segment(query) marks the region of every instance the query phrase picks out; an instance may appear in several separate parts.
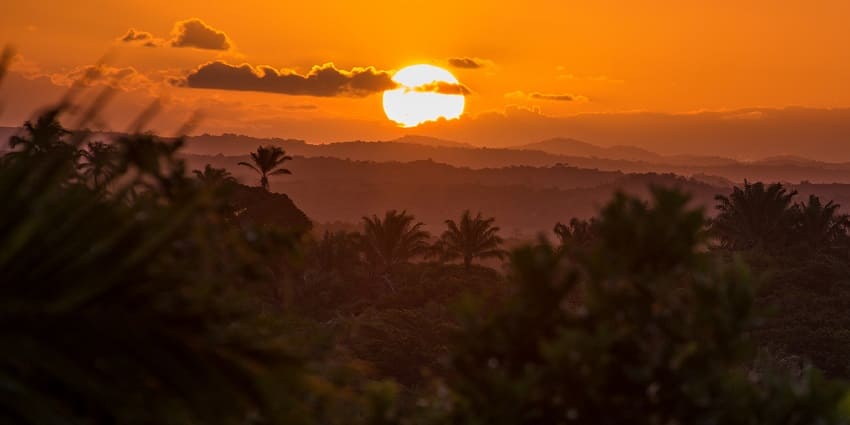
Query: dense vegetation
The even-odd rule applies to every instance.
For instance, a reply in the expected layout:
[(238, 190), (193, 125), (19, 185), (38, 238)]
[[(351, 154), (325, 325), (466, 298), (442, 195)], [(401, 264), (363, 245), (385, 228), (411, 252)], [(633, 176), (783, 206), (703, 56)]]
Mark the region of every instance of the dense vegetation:
[[(0, 421), (11, 423), (245, 423), (670, 424), (776, 424), (847, 423), (850, 406), (845, 384), (850, 344), (846, 313), (850, 300), (850, 222), (835, 204), (813, 197), (801, 203), (784, 186), (749, 183), (718, 199), (718, 215), (711, 220), (680, 191), (653, 186), (646, 201), (619, 193), (595, 219), (554, 225), (559, 246), (543, 240), (506, 252), (494, 219), (474, 210), (447, 219), (443, 233), (431, 235), (413, 215), (400, 209), (363, 217), (360, 228), (311, 234), (311, 223), (286, 196), (269, 192), (267, 175), (289, 172), (279, 166), (290, 158), (273, 147), (260, 147), (251, 167), (259, 173), (261, 189), (238, 185), (226, 170), (210, 166), (191, 171), (176, 154), (184, 141), (140, 134), (93, 141), (86, 132), (65, 130), (57, 120), (65, 110), (60, 107), (42, 115), (9, 141), (14, 150), (0, 161), (0, 196), (7, 205), (0, 212), (0, 339)], [(505, 257), (505, 273), (486, 265)]]

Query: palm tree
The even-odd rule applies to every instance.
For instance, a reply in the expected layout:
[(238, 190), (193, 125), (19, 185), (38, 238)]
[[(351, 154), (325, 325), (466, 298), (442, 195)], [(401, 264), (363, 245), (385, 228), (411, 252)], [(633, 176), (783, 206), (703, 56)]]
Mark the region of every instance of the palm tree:
[(745, 181), (743, 188), (736, 186), (728, 197), (719, 195), (714, 198), (719, 202), (716, 207), (720, 212), (712, 224), (712, 230), (720, 240), (721, 247), (736, 250), (758, 248), (772, 250), (784, 247), (789, 240), (794, 226), (795, 211), (798, 207), (793, 204), (793, 197), (798, 193), (794, 191), (789, 192), (781, 184), (776, 183), (765, 186), (762, 182), (752, 183)]
[(558, 222), (555, 226), (553, 230), (559, 240), (561, 249), (570, 248), (580, 248), (585, 247), (591, 243), (597, 236), (597, 230), (598, 222), (594, 217), (589, 220), (583, 220), (576, 218), (572, 218), (567, 225)]
[(494, 226), (494, 218), (483, 218), (480, 212), (473, 218), (467, 209), (463, 213), (459, 222), (452, 220), (445, 220), (448, 229), (444, 231), (438, 244), (444, 260), (462, 259), (465, 268), (469, 269), (474, 258), (497, 258), (502, 259), (507, 253), (499, 247), (504, 241), (498, 235), (499, 227)]
[[(39, 155), (59, 152), (64, 156), (76, 160), (78, 154), (77, 150), (66, 138), (71, 132), (63, 128), (58, 119), (60, 110), (54, 109), (41, 115), (33, 122), (28, 120), (23, 127), (24, 133), (11, 136), (8, 143), (13, 150), (2, 157), (2, 161), (12, 161), (19, 157)], [(74, 169), (70, 161), (61, 161), (64, 166), (71, 166), (70, 170)]]
[(62, 127), (58, 120), (59, 110), (52, 110), (38, 117), (34, 123), (31, 121), (25, 121), (24, 128), (26, 134), (21, 136), (17, 135), (13, 136), (9, 139), (9, 144), (11, 148), (15, 148), (19, 146), (28, 147), (32, 153), (40, 153), (64, 144), (63, 138), (71, 132)]
[(86, 149), (80, 150), (80, 155), (85, 161), (78, 164), (77, 169), (82, 172), (82, 176), (90, 180), (94, 189), (99, 189), (103, 185), (104, 181), (109, 180), (115, 172), (115, 162), (117, 150), (114, 146), (101, 142), (89, 142)]
[(217, 186), (229, 183), (233, 183), (237, 180), (232, 176), (230, 172), (223, 168), (215, 168), (208, 164), (207, 163), (203, 171), (199, 170), (192, 170), (198, 180), (205, 186)]
[(371, 217), (363, 217), (364, 232), (361, 238), (361, 245), (366, 261), (371, 267), (372, 271), (389, 275), (394, 267), (409, 261), (413, 257), (427, 252), (430, 234), (422, 229), (423, 223), (419, 222), (414, 222), (415, 218), (404, 211), (391, 210), (386, 212), (383, 219), (375, 215)]
[(801, 245), (811, 251), (822, 251), (835, 249), (842, 242), (846, 242), (848, 238), (847, 230), (850, 229), (850, 216), (836, 213), (840, 206), (831, 201), (823, 205), (819, 197), (811, 194), (807, 203), (797, 203), (796, 235)]
[(288, 169), (278, 167), (288, 160), (292, 160), (292, 157), (286, 155), (283, 149), (273, 146), (259, 146), (256, 151), (251, 153), (251, 156), (253, 164), (246, 162), (239, 162), (238, 164), (252, 169), (261, 175), (260, 183), (262, 188), (268, 191), (269, 187), (268, 177), (273, 175), (292, 174)]

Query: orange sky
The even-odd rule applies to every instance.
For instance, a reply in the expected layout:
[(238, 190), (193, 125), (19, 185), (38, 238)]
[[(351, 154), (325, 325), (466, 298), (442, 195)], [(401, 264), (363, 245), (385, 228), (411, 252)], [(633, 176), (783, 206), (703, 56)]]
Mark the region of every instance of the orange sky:
[[(671, 114), (796, 106), (819, 109), (850, 107), (850, 2), (845, 0), (773, 1), (529, 1), (498, 5), (493, 2), (432, 1), (415, 10), (401, 2), (273, 2), (248, 0), (229, 2), (144, 0), (140, 1), (10, 2), (0, 15), (0, 41), (13, 45), (18, 53), (11, 76), (0, 91), (1, 125), (18, 125), (38, 105), (56, 98), (79, 71), (109, 53), (109, 69), (132, 69), (113, 80), (123, 91), (108, 112), (117, 131), (154, 97), (167, 100), (163, 115), (151, 125), (164, 132), (200, 109), (204, 117), (197, 131), (241, 133), (305, 138), (315, 142), (392, 137), (412, 131), (396, 129), (383, 115), (380, 95), (346, 91), (324, 96), (175, 87), (174, 83), (209, 61), (270, 67), (306, 74), (312, 67), (333, 61), (337, 70), (350, 71), (356, 67), (374, 67), (374, 72), (391, 72), (415, 63), (428, 63), (449, 68), (470, 91), (466, 113), (457, 126), (488, 113), (519, 107), (550, 118), (590, 113), (619, 114), (639, 111)], [(197, 43), (217, 42), (209, 38), (179, 41), (172, 34), (176, 22), (200, 18), (211, 34), (223, 33), (226, 46), (199, 48)], [(470, 58), (481, 66), (475, 69), (451, 67), (449, 58)], [(132, 42), (118, 41), (132, 28), (151, 37)], [(158, 47), (143, 47), (148, 40)]]

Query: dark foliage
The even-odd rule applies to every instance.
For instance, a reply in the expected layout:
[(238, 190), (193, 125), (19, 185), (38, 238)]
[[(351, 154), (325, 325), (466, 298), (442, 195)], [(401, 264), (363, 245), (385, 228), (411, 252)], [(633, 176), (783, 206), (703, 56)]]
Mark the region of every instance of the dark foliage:
[[(751, 351), (746, 334), (754, 319), (748, 274), (741, 265), (723, 265), (701, 249), (703, 220), (702, 212), (686, 209), (687, 198), (675, 192), (656, 190), (651, 205), (621, 195), (604, 208), (600, 219), (598, 244), (590, 255), (566, 263), (549, 244), (521, 249), (513, 253), (511, 278), (519, 291), (505, 306), (489, 314), (471, 316), (453, 355), (452, 373), (447, 382), (458, 398), (446, 409), (454, 422), (472, 424), (535, 424), (582, 423), (605, 424), (641, 423), (734, 424), (842, 423), (836, 407), (843, 394), (840, 386), (825, 383), (815, 375), (806, 374), (797, 382), (757, 374), (758, 384), (746, 373)], [(571, 302), (569, 294), (581, 291), (581, 302)]]
[[(325, 361), (321, 342), (311, 324), (281, 312), (266, 315), (263, 300), (255, 296), (267, 287), (283, 285), (269, 266), (297, 253), (300, 230), (306, 220), (284, 195), (281, 211), (298, 211), (287, 226), (253, 225), (246, 220), (236, 220), (225, 185), (197, 184), (186, 175), (184, 164), (174, 156), (182, 141), (165, 141), (151, 135), (121, 136), (108, 145), (91, 144), (79, 155), (85, 137), (62, 130), (53, 111), (26, 128), (26, 134), (15, 139), (15, 152), (4, 157), (0, 171), (0, 197), (16, 207), (0, 209), (0, 342), (4, 348), (0, 358), (0, 421), (10, 423), (349, 423), (383, 415), (382, 400), (394, 393), (391, 387), (363, 380), (340, 361)], [(357, 395), (343, 396), (340, 388), (358, 389)], [(95, 159), (106, 172), (92, 172)]]
[(760, 182), (754, 183), (745, 182), (743, 187), (735, 187), (729, 196), (717, 195), (719, 214), (713, 222), (712, 227), (720, 241), (721, 247), (734, 250), (749, 249), (774, 250), (783, 248), (789, 243), (795, 215), (793, 199), (797, 192), (786, 190), (782, 185), (777, 183), (766, 185)]

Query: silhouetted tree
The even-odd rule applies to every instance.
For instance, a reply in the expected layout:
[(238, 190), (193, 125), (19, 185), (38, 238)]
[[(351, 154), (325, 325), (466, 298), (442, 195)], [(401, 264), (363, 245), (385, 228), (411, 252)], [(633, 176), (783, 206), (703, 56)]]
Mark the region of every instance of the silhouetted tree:
[[(35, 122), (27, 121), (23, 127), (24, 134), (10, 136), (9, 145), (14, 150), (3, 157), (3, 161), (10, 161), (22, 156), (40, 156), (50, 152), (60, 152), (65, 157), (71, 157), (74, 161), (80, 153), (66, 139), (71, 132), (63, 128), (58, 119), (60, 109), (51, 109), (38, 117)], [(57, 163), (74, 170), (76, 165), (71, 161), (54, 159)]]
[(588, 220), (583, 220), (576, 218), (572, 218), (567, 225), (560, 223), (555, 224), (553, 231), (556, 235), (559, 241), (559, 245), (561, 249), (583, 248), (588, 246), (597, 236), (597, 222), (595, 218)]
[(235, 183), (236, 179), (232, 176), (230, 172), (223, 168), (214, 168), (208, 163), (203, 170), (192, 170), (198, 180), (203, 184), (209, 186), (218, 186), (229, 183)]
[(409, 261), (412, 257), (427, 253), (429, 233), (422, 229), (423, 223), (415, 222), (415, 218), (404, 211), (391, 210), (386, 212), (382, 220), (376, 214), (371, 217), (363, 217), (363, 233), (361, 237), (361, 246), (366, 261), (370, 266), (372, 271), (380, 274), (389, 275), (394, 267)]
[(438, 248), (444, 260), (450, 260), (461, 259), (466, 269), (470, 267), (474, 258), (497, 258), (502, 259), (508, 253), (500, 248), (504, 240), (498, 236), (499, 227), (493, 225), (495, 218), (483, 218), (480, 211), (475, 217), (471, 216), (470, 210), (465, 210), (458, 223), (451, 219), (444, 221), (449, 228), (443, 232), (438, 243)]
[(745, 181), (743, 188), (735, 186), (729, 197), (718, 195), (714, 198), (719, 202), (716, 207), (720, 212), (712, 222), (711, 229), (719, 239), (721, 247), (736, 250), (743, 250), (756, 248), (769, 251), (784, 248), (789, 240), (793, 231), (795, 216), (793, 198), (797, 193), (796, 191), (788, 192), (781, 184), (776, 183), (766, 186), (762, 182), (750, 183)]
[(259, 146), (256, 151), (251, 153), (251, 156), (253, 164), (246, 162), (240, 162), (237, 164), (250, 168), (256, 172), (261, 176), (260, 184), (263, 189), (269, 190), (269, 184), (268, 177), (274, 175), (291, 174), (290, 170), (278, 167), (288, 160), (292, 160), (292, 157), (286, 155), (283, 149), (273, 146)]
[(9, 140), (10, 148), (27, 147), (28, 153), (38, 153), (50, 150), (58, 145), (65, 143), (64, 138), (71, 133), (62, 126), (57, 119), (61, 111), (58, 109), (53, 109), (39, 116), (34, 123), (31, 121), (26, 121), (23, 127), (25, 135), (13, 135)]
[(90, 181), (92, 185), (95, 189), (100, 189), (105, 181), (110, 179), (112, 175), (116, 172), (115, 168), (117, 149), (113, 146), (109, 144), (101, 142), (89, 142), (86, 149), (79, 150), (83, 161), (77, 165), (77, 169), (81, 171), (83, 177)]
[(832, 201), (823, 204), (818, 196), (810, 195), (808, 202), (798, 203), (796, 207), (795, 234), (798, 243), (809, 252), (827, 252), (839, 249), (848, 241), (848, 229), (850, 229), (850, 216), (837, 213), (840, 206)]

